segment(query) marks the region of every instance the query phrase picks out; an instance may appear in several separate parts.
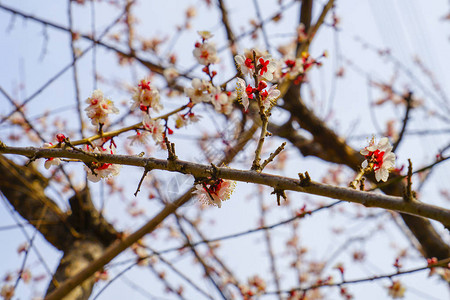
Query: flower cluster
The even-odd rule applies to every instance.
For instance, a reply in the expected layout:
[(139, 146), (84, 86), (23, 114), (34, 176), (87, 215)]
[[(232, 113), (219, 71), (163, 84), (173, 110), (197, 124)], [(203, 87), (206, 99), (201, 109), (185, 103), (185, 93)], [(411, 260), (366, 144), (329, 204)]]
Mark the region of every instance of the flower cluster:
[(224, 92), (218, 87), (213, 86), (211, 82), (202, 79), (194, 78), (191, 83), (192, 87), (190, 88), (185, 88), (185, 94), (189, 97), (192, 104), (197, 104), (203, 102), (208, 103), (212, 103), (216, 111), (227, 115), (231, 113), (233, 107), (233, 103), (236, 99), (236, 94), (232, 92)]
[(378, 181), (382, 180), (382, 181), (386, 182), (388, 178), (390, 170), (394, 168), (396, 155), (392, 152), (392, 147), (389, 142), (388, 138), (384, 137), (376, 145), (373, 137), (368, 147), (361, 150), (360, 153), (365, 156), (366, 160), (362, 164), (362, 169), (370, 168), (374, 170), (376, 179)]
[[(293, 80), (294, 84), (298, 84), (303, 81), (306, 72), (311, 69), (315, 65), (320, 66), (323, 64), (309, 55), (311, 54), (303, 51), (300, 58), (294, 58), (289, 55), (284, 56), (282, 60), (283, 63), (280, 70), (280, 78), (285, 79)], [(326, 57), (328, 53), (324, 52), (321, 57)]]
[(203, 102), (211, 102), (215, 95), (219, 93), (220, 89), (218, 87), (214, 87), (211, 82), (198, 78), (194, 78), (191, 83), (192, 88), (184, 88), (185, 93), (190, 99), (192, 103), (197, 104)]
[(214, 43), (210, 42), (208, 42), (208, 39), (212, 37), (211, 33), (207, 31), (200, 31), (198, 32), (202, 39), (202, 43), (198, 42), (195, 44), (195, 48), (193, 51), (193, 53), (198, 62), (203, 65), (207, 66), (211, 64), (218, 63), (219, 59), (217, 55), (217, 51)]
[(147, 115), (144, 116), (143, 125), (144, 129), (146, 129), (151, 135), (154, 141), (158, 144), (162, 143), (164, 139), (164, 131), (165, 129), (163, 124), (161, 124), (161, 120), (159, 119), (153, 119), (151, 118)]
[(217, 206), (220, 208), (223, 201), (228, 200), (231, 196), (231, 195), (234, 190), (235, 186), (235, 182), (233, 181), (221, 179), (209, 179), (205, 181), (196, 185), (196, 189), (194, 192), (199, 198), (199, 200), (203, 203)]
[(177, 114), (175, 121), (175, 128), (181, 128), (188, 125), (188, 124), (198, 122), (200, 118), (192, 112), (190, 111), (184, 114)]
[(148, 142), (148, 137), (150, 134), (150, 132), (146, 131), (141, 131), (137, 130), (135, 135), (133, 135), (126, 138), (131, 140), (130, 144), (132, 147), (135, 142), (142, 145), (146, 145)]
[(114, 105), (113, 101), (105, 98), (101, 90), (95, 90), (91, 97), (87, 98), (86, 103), (90, 105), (85, 109), (87, 116), (91, 119), (92, 125), (106, 124), (108, 120), (108, 115), (112, 113), (117, 114), (120, 112)]
[(268, 90), (264, 90), (267, 88), (267, 83), (264, 81), (260, 81), (257, 88), (253, 88), (249, 83), (246, 87), (246, 83), (242, 78), (237, 78), (237, 85), (236, 89), (238, 98), (241, 100), (245, 110), (247, 110), (249, 105), (249, 99), (255, 99), (255, 93), (259, 93), (259, 96), (261, 100), (261, 103), (265, 110), (267, 110), (275, 104), (277, 100), (281, 93), (277, 88), (277, 85), (272, 85)]
[(244, 300), (245, 299), (252, 299), (256, 296), (260, 295), (266, 291), (266, 284), (264, 280), (260, 277), (256, 275), (248, 279), (248, 283), (246, 284), (239, 284), (239, 290)]
[[(99, 182), (102, 178), (106, 178), (118, 175), (120, 169), (120, 165), (108, 163), (91, 162), (88, 166), (84, 166), (87, 173), (87, 179), (93, 182)], [(85, 151), (90, 152), (104, 154), (115, 154), (115, 147), (111, 142), (110, 148), (98, 147), (93, 148), (87, 145)]]
[(134, 102), (132, 105), (131, 110), (133, 110), (139, 107), (141, 111), (149, 113), (150, 107), (153, 111), (158, 112), (162, 109), (162, 105), (160, 103), (160, 95), (158, 89), (155, 88), (148, 79), (142, 79), (134, 91), (134, 94), (132, 98)]
[(233, 108), (233, 103), (236, 99), (237, 97), (236, 93), (230, 92), (220, 92), (213, 97), (212, 103), (216, 111), (217, 112), (222, 113), (226, 115), (230, 114)]
[(273, 80), (274, 76), (274, 72), (276, 71), (277, 67), (277, 61), (269, 55), (259, 57), (255, 55), (256, 57), (256, 67), (254, 61), (252, 52), (247, 51), (244, 55), (235, 55), (235, 61), (237, 66), (243, 75), (248, 75), (252, 77), (256, 74), (261, 80), (265, 80), (269, 81)]

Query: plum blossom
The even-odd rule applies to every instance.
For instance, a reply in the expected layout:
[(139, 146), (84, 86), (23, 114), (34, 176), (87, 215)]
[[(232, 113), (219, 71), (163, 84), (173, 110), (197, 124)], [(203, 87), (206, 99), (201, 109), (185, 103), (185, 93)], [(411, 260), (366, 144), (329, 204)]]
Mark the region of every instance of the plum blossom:
[(402, 285), (400, 281), (396, 280), (395, 279), (392, 283), (392, 285), (388, 287), (388, 295), (392, 297), (393, 299), (400, 298), (404, 298), (404, 294), (406, 290), (406, 288)]
[(290, 80), (296, 79), (298, 75), (299, 75), (304, 72), (303, 65), (303, 59), (301, 58), (294, 58), (290, 56), (287, 56), (283, 58), (283, 63), (284, 61), (285, 68), (283, 68), (282, 76), (285, 77)]
[[(86, 171), (88, 180), (93, 182), (97, 182), (104, 178), (106, 178), (118, 175), (120, 170), (120, 165), (108, 163), (92, 162), (89, 167), (85, 166)], [(100, 147), (96, 147), (92, 151), (92, 147), (88, 146), (86, 150), (90, 152), (102, 154), (115, 154), (115, 147), (112, 143), (109, 148)], [(94, 175), (93, 170), (95, 173)]]
[(175, 124), (175, 128), (179, 128), (187, 126), (188, 124), (197, 122), (199, 119), (199, 117), (193, 113), (191, 112), (189, 112), (185, 114), (178, 114), (176, 115)]
[(203, 41), (204, 39), (204, 41), (209, 39), (213, 37), (213, 34), (211, 32), (207, 31), (197, 31), (197, 32), (201, 37)]
[(246, 92), (246, 83), (243, 79), (239, 78), (237, 78), (237, 85), (236, 89), (237, 93), (237, 97), (242, 101), (242, 105), (244, 106), (245, 111), (247, 111), (249, 104), (249, 98)]
[(259, 58), (257, 65), (259, 69), (258, 75), (267, 80), (267, 81), (271, 81), (273, 79), (273, 75), (276, 70), (277, 66), (277, 64), (275, 60), (269, 55), (267, 55), (267, 56)]
[(152, 119), (147, 115), (145, 115), (143, 122), (144, 129), (148, 130), (148, 131), (152, 136), (152, 137), (156, 143), (161, 143), (164, 139), (164, 125), (161, 124), (160, 119)]
[(151, 107), (155, 112), (159, 112), (162, 108), (162, 106), (160, 103), (160, 95), (158, 90), (151, 84), (149, 80), (143, 78), (138, 85), (134, 90), (134, 94), (132, 98), (134, 102), (131, 107), (131, 111), (138, 107), (142, 110), (147, 112)]
[(245, 55), (236, 55), (234, 58), (236, 63), (238, 67), (241, 71), (243, 75), (248, 75), (253, 76), (255, 69), (252, 59), (244, 56)]
[(365, 169), (370, 166), (372, 166), (375, 173), (376, 180), (379, 181), (381, 180), (385, 182), (387, 181), (389, 175), (389, 171), (394, 168), (396, 155), (392, 152), (392, 147), (389, 142), (388, 138), (384, 137), (375, 145), (375, 141), (374, 137), (370, 142), (369, 146), (361, 150), (360, 153), (365, 156), (366, 160), (362, 164), (362, 168)]
[(228, 200), (231, 196), (231, 195), (234, 190), (236, 184), (234, 181), (219, 179), (211, 179), (207, 182), (203, 182), (196, 185), (196, 189), (193, 193), (198, 195), (200, 201), (205, 204), (215, 205), (220, 208), (223, 201)]
[(105, 98), (101, 90), (95, 90), (91, 97), (87, 98), (86, 103), (90, 105), (85, 109), (87, 115), (91, 120), (92, 125), (105, 124), (108, 120), (108, 114), (115, 113), (113, 114), (118, 114), (119, 110), (115, 107), (113, 101)]
[(212, 101), (213, 104), (216, 111), (223, 114), (228, 115), (230, 114), (233, 108), (233, 103), (236, 97), (237, 96), (233, 93), (227, 92), (221, 92), (217, 94), (216, 94)]
[(218, 63), (219, 59), (217, 55), (217, 51), (214, 43), (204, 42), (202, 43), (196, 43), (195, 48), (193, 51), (193, 53), (195, 57), (199, 63), (206, 66), (210, 64)]
[(450, 263), (447, 268), (438, 267), (434, 268), (431, 268), (430, 271), (429, 276), (436, 274), (440, 276), (441, 278), (442, 279), (449, 283), (450, 283)]
[(175, 68), (166, 68), (165, 70), (164, 68), (163, 74), (168, 83), (173, 83), (179, 77), (179, 73), (178, 72)]
[[(57, 166), (61, 164), (61, 160), (59, 158), (55, 158), (51, 157), (52, 158), (47, 158), (44, 164), (44, 166), (47, 170), (48, 169), (53, 165)], [(45, 148), (49, 148), (53, 147), (53, 144), (51, 143), (44, 143), (43, 147)]]
[(148, 143), (148, 136), (151, 134), (147, 131), (136, 131), (136, 134), (128, 137), (129, 138), (126, 138), (131, 140), (130, 144), (132, 147), (134, 143), (137, 142), (138, 144), (145, 145)]
[(264, 105), (265, 110), (267, 110), (273, 105), (277, 102), (276, 101), (280, 95), (281, 94), (280, 90), (277, 89), (277, 85), (274, 85), (270, 87), (268, 91), (266, 90), (262, 91), (260, 94), (262, 102), (263, 107)]
[(219, 88), (215, 87), (208, 81), (202, 79), (194, 78), (191, 83), (192, 87), (193, 88), (185, 88), (185, 93), (191, 100), (194, 104), (196, 104), (202, 102), (211, 102), (211, 101), (215, 94), (219, 93)]

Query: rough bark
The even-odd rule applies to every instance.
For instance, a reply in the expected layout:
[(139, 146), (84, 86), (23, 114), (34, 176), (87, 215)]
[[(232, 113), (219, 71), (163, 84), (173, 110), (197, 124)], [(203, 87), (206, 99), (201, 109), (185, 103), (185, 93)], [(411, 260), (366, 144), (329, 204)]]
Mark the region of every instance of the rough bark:
[[(104, 247), (99, 241), (91, 240), (84, 240), (78, 239), (73, 242), (72, 246), (64, 251), (64, 254), (56, 271), (53, 278), (58, 282), (63, 282), (67, 279), (72, 277), (80, 271), (84, 269), (95, 259), (101, 256), (104, 252)], [(94, 285), (96, 281), (95, 276), (91, 276), (82, 283), (72, 290), (69, 294), (64, 297), (65, 300), (85, 300), (89, 299)], [(52, 281), (45, 294), (48, 294), (56, 288)]]
[(44, 191), (48, 184), (48, 180), (31, 165), (27, 167), (19, 165), (2, 155), (0, 155), (0, 190), (8, 200), (13, 207), (24, 219), (37, 228), (47, 241), (59, 250), (63, 250), (72, 242), (74, 230), (67, 221), (67, 215), (57, 205), (52, 199), (45, 195)]
[[(55, 247), (63, 252), (63, 256), (48, 288), (47, 293), (55, 289), (55, 283), (63, 282), (86, 267), (89, 263), (103, 254), (105, 248), (121, 235), (99, 214), (91, 200), (89, 190), (85, 189), (74, 194), (69, 200), (71, 211), (63, 212), (52, 199), (45, 194), (45, 189), (50, 181), (31, 165), (26, 166), (20, 165), (0, 154), (0, 190), (15, 210), (26, 220), (38, 229), (45, 239)], [(63, 299), (78, 300), (89, 299), (96, 278), (92, 275)]]

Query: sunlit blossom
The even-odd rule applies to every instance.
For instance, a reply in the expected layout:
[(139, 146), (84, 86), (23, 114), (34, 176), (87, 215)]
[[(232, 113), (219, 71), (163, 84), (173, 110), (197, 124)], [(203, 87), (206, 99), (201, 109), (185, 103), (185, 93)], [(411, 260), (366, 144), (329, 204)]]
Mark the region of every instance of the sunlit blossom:
[[(47, 169), (49, 169), (52, 165), (57, 166), (61, 164), (61, 160), (59, 158), (55, 158), (52, 157), (48, 158), (47, 158), (44, 164), (44, 167)], [(54, 145), (51, 143), (44, 143), (43, 147), (46, 148), (50, 148)]]
[(255, 68), (253, 62), (251, 58), (248, 58), (243, 55), (236, 55), (234, 58), (236, 63), (238, 67), (241, 71), (243, 75), (246, 75), (253, 76)]
[(282, 72), (282, 76), (287, 78), (288, 79), (292, 80), (294, 79), (304, 71), (303, 66), (303, 60), (300, 58), (296, 58), (289, 56), (287, 56), (283, 58), (284, 67)]
[(276, 70), (277, 65), (274, 59), (269, 55), (265, 57), (259, 58), (258, 63), (258, 69), (259, 67), (258, 75), (267, 80), (267, 81), (271, 81), (273, 79), (273, 75)]
[(236, 96), (235, 94), (225, 92), (221, 92), (217, 94), (216, 94), (212, 102), (216, 111), (223, 114), (228, 115), (230, 114), (233, 108), (233, 103)]
[(194, 123), (199, 121), (199, 117), (195, 114), (191, 112), (190, 112), (186, 114), (177, 114), (175, 120), (175, 128), (179, 128), (187, 126), (190, 123)]
[(134, 143), (137, 143), (142, 145), (146, 145), (148, 142), (148, 137), (150, 134), (150, 132), (146, 131), (136, 131), (136, 134), (128, 137), (126, 138), (131, 140), (130, 144), (132, 147)]
[(217, 55), (217, 51), (215, 45), (215, 44), (208, 42), (201, 43), (203, 44), (198, 43), (193, 51), (193, 53), (195, 57), (199, 63), (206, 66), (207, 65), (217, 63), (219, 62), (219, 59)]
[(262, 104), (266, 110), (270, 108), (271, 106), (275, 104), (277, 100), (281, 93), (280, 90), (277, 89), (277, 85), (274, 85), (270, 87), (269, 90), (265, 90), (260, 93)]
[(91, 120), (92, 125), (106, 124), (108, 120), (108, 115), (112, 113), (117, 114), (120, 112), (114, 105), (113, 101), (104, 97), (102, 90), (95, 90), (91, 97), (87, 98), (86, 103), (90, 105), (85, 109), (87, 115)]
[(207, 31), (197, 31), (197, 32), (201, 37), (204, 40), (206, 40), (213, 37), (213, 34), (211, 32)]
[(376, 145), (374, 137), (370, 142), (369, 146), (361, 150), (360, 153), (365, 156), (366, 160), (362, 164), (362, 168), (365, 169), (370, 166), (372, 166), (375, 173), (376, 180), (379, 181), (381, 180), (385, 182), (387, 181), (389, 175), (389, 171), (394, 168), (395, 164), (395, 160), (396, 156), (392, 151), (392, 147), (387, 137), (383, 137)]
[(178, 71), (174, 68), (166, 68), (165, 70), (164, 68), (163, 74), (168, 83), (173, 83), (179, 76), (179, 75)]
[(185, 94), (189, 97), (192, 102), (196, 104), (202, 102), (211, 102), (212, 99), (220, 90), (212, 85), (210, 82), (202, 79), (196, 78), (194, 78), (191, 83), (192, 87), (193, 88), (185, 88)]
[(243, 79), (239, 78), (237, 78), (237, 85), (236, 89), (237, 93), (237, 97), (242, 101), (242, 105), (244, 106), (245, 111), (247, 111), (249, 104), (249, 100), (248, 96), (246, 92), (246, 83)]
[(164, 131), (164, 125), (162, 124), (160, 119), (152, 119), (147, 115), (146, 114), (143, 121), (143, 125), (146, 130), (151, 134), (155, 142), (159, 143), (163, 141), (164, 137), (163, 135)]
[(153, 111), (158, 112), (163, 108), (160, 102), (160, 95), (158, 89), (152, 85), (150, 81), (146, 79), (142, 79), (138, 85), (138, 86), (134, 88), (134, 94), (132, 98), (133, 102), (131, 109), (132, 111), (138, 107), (142, 110), (147, 111), (151, 108)]
[(203, 203), (217, 206), (220, 208), (222, 204), (222, 201), (228, 200), (231, 196), (231, 195), (234, 190), (235, 186), (235, 182), (228, 180), (218, 179), (212, 180), (212, 178), (209, 182), (205, 182), (195, 185), (196, 189), (194, 192), (199, 198), (199, 200)]
[[(90, 163), (90, 167), (84, 166), (87, 173), (87, 179), (93, 182), (97, 182), (104, 178), (106, 178), (118, 175), (121, 167), (120, 165), (109, 163), (104, 163), (94, 162)], [(112, 144), (109, 148), (99, 147), (94, 148), (92, 151), (92, 147), (88, 146), (86, 150), (90, 152), (104, 154), (115, 154), (115, 148)], [(95, 173), (94, 175), (93, 170)]]

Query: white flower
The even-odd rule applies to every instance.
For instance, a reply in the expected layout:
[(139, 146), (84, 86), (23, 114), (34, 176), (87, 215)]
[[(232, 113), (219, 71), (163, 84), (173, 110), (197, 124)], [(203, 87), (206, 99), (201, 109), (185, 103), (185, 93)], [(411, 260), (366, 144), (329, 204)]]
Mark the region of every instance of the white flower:
[(296, 79), (298, 75), (299, 75), (304, 72), (303, 65), (303, 60), (300, 58), (292, 58), (291, 56), (287, 56), (282, 59), (286, 68), (285, 67), (285, 71), (283, 71), (283, 76), (287, 76), (285, 77), (290, 80)]
[(270, 82), (273, 78), (273, 74), (276, 70), (277, 65), (274, 59), (269, 55), (265, 56), (267, 57), (263, 57), (259, 58), (257, 65), (259, 69), (259, 74), (260, 76)]
[(90, 104), (85, 110), (88, 116), (91, 120), (92, 125), (106, 124), (108, 120), (108, 114), (113, 113), (118, 115), (119, 111), (114, 105), (113, 101), (109, 99), (104, 98), (103, 92), (100, 90), (95, 90), (91, 97), (87, 98), (86, 103)]
[(219, 62), (219, 58), (217, 56), (217, 51), (215, 45), (211, 43), (204, 42), (203, 44), (196, 44), (196, 48), (192, 51), (195, 57), (199, 63), (206, 66), (207, 65), (217, 63)]
[(128, 137), (126, 138), (131, 140), (130, 146), (134, 146), (132, 145), (136, 142), (142, 145), (146, 145), (148, 142), (148, 136), (151, 134), (147, 131), (137, 131), (136, 134)]
[(360, 153), (365, 156), (366, 160), (362, 164), (362, 168), (364, 169), (368, 167), (371, 162), (373, 165), (373, 169), (375, 173), (376, 180), (379, 181), (381, 180), (385, 182), (387, 181), (389, 175), (389, 171), (395, 166), (395, 154), (391, 152), (392, 148), (387, 137), (383, 137), (376, 146), (374, 137), (370, 142), (369, 146), (361, 150)]
[(197, 31), (197, 33), (201, 36), (203, 40), (206, 40), (214, 36), (213, 35), (211, 32), (207, 31)]
[(247, 111), (249, 105), (249, 101), (248, 96), (246, 92), (246, 83), (243, 79), (239, 78), (237, 78), (237, 88), (236, 86), (237, 97), (242, 100), (242, 104), (244, 107), (245, 111)]
[(152, 119), (147, 115), (146, 114), (143, 121), (143, 125), (145, 129), (149, 131), (152, 136), (152, 137), (156, 143), (161, 143), (164, 139), (163, 132), (164, 134), (164, 125), (161, 124), (160, 119)]
[(276, 103), (276, 99), (277, 100), (281, 93), (277, 88), (277, 85), (274, 85), (270, 87), (268, 91), (264, 91), (260, 93), (262, 102), (263, 105), (266, 110), (269, 109), (272, 105)]
[(168, 83), (171, 83), (175, 81), (179, 76), (179, 75), (178, 71), (174, 68), (166, 68), (165, 70), (164, 68), (163, 74), (166, 79)]
[[(430, 275), (435, 274), (439, 275), (442, 279), (449, 283), (450, 283), (450, 270), (449, 268), (435, 267), (436, 268), (431, 268), (430, 273)], [(450, 268), (450, 265), (449, 266)]]
[(246, 57), (242, 55), (236, 55), (234, 58), (237, 64), (243, 75), (248, 75), (253, 76), (254, 72), (254, 68), (255, 70), (253, 63), (251, 59)]
[(221, 92), (217, 94), (216, 94), (213, 101), (212, 102), (216, 111), (223, 114), (228, 115), (230, 114), (233, 108), (233, 103), (235, 98), (235, 94), (225, 92)]
[[(59, 158), (55, 158), (51, 157), (52, 158), (47, 158), (44, 164), (44, 166), (47, 170), (48, 169), (53, 165), (58, 166), (56, 165), (60, 165), (61, 161)], [(43, 147), (46, 148), (50, 148), (54, 145), (51, 143), (44, 143)]]
[(388, 287), (388, 293), (393, 299), (400, 298), (404, 298), (404, 294), (406, 290), (406, 288), (402, 285), (400, 281), (394, 280), (396, 281), (393, 281), (391, 286)]
[[(102, 178), (106, 178), (118, 175), (121, 166), (116, 164), (92, 162), (91, 165), (92, 168), (96, 174), (93, 173), (91, 169), (87, 166), (84, 167), (87, 173), (87, 177), (89, 181), (95, 182), (99, 182)], [(105, 148), (97, 147), (92, 151), (90, 146), (87, 150), (91, 152), (105, 154), (115, 154), (115, 148), (112, 144), (109, 148)]]
[(44, 162), (44, 167), (47, 169), (49, 169), (52, 165), (57, 166), (61, 164), (61, 160), (58, 158), (52, 158), (54, 157), (46, 159), (45, 164)]
[(162, 105), (160, 103), (160, 95), (158, 90), (151, 84), (149, 80), (145, 79), (142, 79), (136, 88), (134, 94), (132, 98), (134, 102), (132, 105), (131, 110), (133, 110), (138, 107), (147, 112), (150, 107), (156, 112), (158, 112), (162, 109)]
[(198, 195), (200, 201), (206, 204), (214, 205), (220, 208), (223, 201), (228, 200), (231, 196), (232, 192), (234, 191), (235, 185), (234, 181), (219, 179), (214, 180), (210, 180), (207, 184), (206, 182), (195, 185), (196, 189), (193, 193)]
[(211, 83), (207, 81), (202, 79), (194, 78), (191, 83), (192, 87), (193, 88), (185, 88), (185, 93), (191, 100), (194, 104), (196, 104), (202, 102), (211, 102), (211, 101), (215, 94), (217, 94), (220, 90), (212, 85)]

